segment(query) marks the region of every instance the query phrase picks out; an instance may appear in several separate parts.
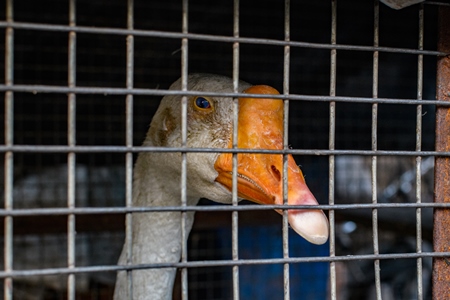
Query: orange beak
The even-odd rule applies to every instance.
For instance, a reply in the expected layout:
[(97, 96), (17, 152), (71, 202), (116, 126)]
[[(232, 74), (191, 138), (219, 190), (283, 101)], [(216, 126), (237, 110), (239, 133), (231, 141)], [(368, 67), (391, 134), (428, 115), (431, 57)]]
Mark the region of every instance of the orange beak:
[[(238, 148), (257, 149), (283, 149), (283, 101), (273, 99), (239, 98), (238, 128)], [(237, 169), (238, 193), (239, 197), (261, 204), (283, 204), (283, 154), (265, 154), (239, 153), (237, 157), (238, 163)], [(308, 241), (315, 244), (324, 244), (328, 238), (328, 221), (322, 210), (312, 209), (288, 209), (288, 221), (294, 230)], [(293, 159), (292, 155), (288, 155), (288, 166), (287, 170), (288, 184), (288, 205), (318, 205), (317, 201), (306, 185), (302, 172)], [(217, 159), (214, 166), (219, 175), (215, 180), (231, 191), (232, 187), (232, 153), (222, 153)], [(279, 94), (276, 90), (268, 86), (252, 86), (245, 91), (245, 93), (270, 95)], [(228, 148), (233, 148), (231, 140)]]

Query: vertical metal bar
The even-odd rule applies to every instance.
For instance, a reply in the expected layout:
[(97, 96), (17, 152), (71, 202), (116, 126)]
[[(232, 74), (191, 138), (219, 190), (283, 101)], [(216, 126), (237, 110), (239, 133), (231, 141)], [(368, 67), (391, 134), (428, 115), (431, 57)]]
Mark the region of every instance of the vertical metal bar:
[[(188, 87), (188, 38), (182, 38), (181, 57), (181, 63), (182, 71), (181, 78), (181, 85), (182, 91), (187, 91)], [(181, 206), (187, 206), (187, 152), (182, 152), (182, 165), (181, 188)], [(187, 237), (188, 233), (186, 229), (187, 220), (187, 216), (186, 212), (181, 212), (181, 237), (182, 241), (181, 262), (187, 262)], [(182, 125), (182, 147), (187, 147), (187, 97), (183, 96), (181, 101)], [(181, 295), (183, 300), (188, 300), (188, 268), (181, 268)], [(182, 0), (182, 33), (188, 33), (188, 0)]]
[[(331, 100), (329, 107), (330, 107), (329, 118), (329, 150), (335, 150), (335, 132), (336, 102)], [(330, 77), (330, 96), (336, 96), (336, 70), (337, 52), (336, 48), (331, 50)], [(335, 156), (330, 154), (329, 159), (329, 204), (334, 206), (334, 192), (335, 186), (334, 182), (335, 174)], [(335, 239), (335, 212), (331, 208), (329, 211), (330, 233), (329, 244), (330, 242), (330, 257), (332, 258), (336, 256)], [(330, 300), (337, 300), (336, 279), (336, 263), (332, 261), (330, 264)], [(336, 45), (337, 29), (337, 0), (332, 0), (332, 11), (331, 34), (331, 44)]]
[[(68, 208), (75, 208), (75, 197), (76, 175), (75, 171), (76, 165), (76, 154), (73, 152), (69, 152), (67, 159), (68, 171), (68, 181), (67, 204)], [(76, 83), (76, 31), (69, 31), (68, 54), (68, 86), (71, 88), (75, 87)], [(75, 146), (76, 142), (76, 97), (75, 93), (68, 93), (68, 146)], [(68, 268), (71, 269), (75, 268), (75, 214), (69, 214), (68, 217), (67, 237), (68, 249)], [(75, 300), (75, 274), (68, 274), (68, 285), (67, 296), (69, 300)], [(69, 0), (69, 26), (73, 27), (76, 26), (76, 0)]]
[[(377, 130), (378, 108), (378, 104), (374, 103), (372, 106), (372, 118), (371, 149), (375, 151), (377, 148)], [(373, 244), (374, 255), (379, 255), (378, 221), (378, 213), (377, 209), (372, 209), (372, 216)], [(372, 98), (378, 98), (378, 80), (379, 52), (374, 50), (373, 57), (373, 73)], [(377, 156), (372, 156), (371, 168), (372, 178), (371, 184), (372, 188), (372, 203), (377, 204)], [(379, 0), (374, 0), (374, 39), (373, 43), (375, 48), (379, 46)], [(377, 300), (381, 300), (381, 291), (380, 268), (380, 261), (376, 258), (374, 262), (375, 288)]]
[[(238, 230), (238, 212), (233, 210), (232, 215), (232, 259), (237, 261), (239, 257)], [(233, 92), (238, 93), (239, 71), (239, 43), (235, 42), (233, 45)], [(238, 155), (237, 153), (233, 153), (232, 158), (232, 206), (238, 206), (237, 185), (237, 177)], [(233, 98), (233, 134), (232, 145), (233, 149), (237, 149), (238, 133), (238, 121), (239, 103), (237, 98)], [(233, 283), (233, 300), (239, 300), (239, 267), (235, 264), (232, 269)], [(239, 0), (234, 0), (233, 17), (233, 37), (239, 37)]]
[[(450, 210), (446, 209), (434, 208), (434, 215), (433, 244), (435, 252), (445, 252), (449, 251), (450, 239)], [(448, 258), (439, 258), (435, 257), (433, 260), (433, 299), (450, 299), (450, 271)], [(450, 203), (450, 187), (449, 183), (450, 173), (450, 157), (436, 157), (435, 164), (435, 184), (434, 191), (436, 203)], [(436, 151), (450, 151), (450, 107), (437, 107), (436, 112)], [(442, 101), (450, 101), (450, 55), (438, 57), (437, 66), (437, 80), (436, 84), (437, 88), (436, 94), (438, 99)], [(450, 53), (450, 7), (440, 6), (438, 16), (438, 51)]]
[[(422, 105), (418, 105), (416, 109), (416, 151), (421, 151), (422, 137)], [(416, 210), (416, 253), (422, 253), (422, 243), (421, 220), (421, 208), (417, 207)], [(421, 171), (422, 157), (417, 155), (416, 160), (416, 203), (421, 203)], [(419, 54), (418, 57), (418, 67), (417, 90), (417, 99), (422, 101), (423, 83), (423, 55)], [(416, 262), (417, 268), (417, 300), (423, 300), (422, 258), (418, 257)], [(418, 49), (423, 51), (424, 31), (424, 8), (423, 4), (420, 4), (419, 13), (419, 34)]]
[[(290, 48), (287, 44), (284, 48), (284, 58), (283, 81), (283, 95), (289, 95), (289, 83), (290, 79), (289, 75), (290, 69)], [(288, 211), (283, 209), (282, 237), (283, 239), (283, 258), (289, 258), (289, 234)], [(288, 204), (288, 155), (284, 154), (283, 159), (283, 202), (284, 206)], [(289, 100), (285, 99), (283, 113), (284, 111), (283, 122), (284, 126), (283, 147), (285, 149), (289, 149), (288, 137), (289, 105)], [(285, 41), (290, 41), (290, 0), (285, 0), (285, 13), (284, 18), (285, 22), (284, 26), (285, 36)], [(289, 263), (284, 263), (284, 300), (290, 300), (290, 284)]]
[[(5, 210), (13, 210), (13, 151), (6, 151), (4, 158), (4, 202)], [(13, 85), (14, 71), (14, 32), (12, 27), (7, 27), (5, 35), (5, 85), (9, 86)], [(4, 218), (4, 264), (5, 272), (11, 272), (13, 268), (13, 219), (10, 215)], [(13, 92), (9, 91), (5, 91), (5, 146), (12, 146), (14, 136), (13, 119), (14, 103)], [(6, 277), (4, 280), (4, 300), (13, 300), (13, 281), (11, 277)], [(6, 0), (6, 22), (13, 22), (13, 0)]]
[[(126, 85), (127, 89), (133, 89), (134, 83), (134, 35), (128, 34), (126, 40)], [(125, 156), (126, 182), (125, 181), (126, 203), (127, 208), (132, 207), (132, 192), (133, 156), (132, 152), (127, 152)], [(126, 97), (126, 147), (133, 147), (133, 105), (134, 99), (132, 94), (128, 94)], [(126, 234), (127, 256), (126, 255), (127, 264), (133, 264), (133, 259), (132, 255), (133, 251), (132, 232), (132, 213), (126, 213)], [(127, 5), (127, 30), (134, 30), (134, 0), (128, 0)], [(127, 286), (129, 299), (133, 300), (133, 282), (132, 271), (128, 270), (127, 273)]]

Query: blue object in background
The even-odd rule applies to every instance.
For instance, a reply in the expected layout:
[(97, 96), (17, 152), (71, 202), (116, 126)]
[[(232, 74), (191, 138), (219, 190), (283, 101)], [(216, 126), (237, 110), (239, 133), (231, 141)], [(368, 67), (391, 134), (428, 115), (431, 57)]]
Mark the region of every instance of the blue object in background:
[[(283, 283), (283, 264), (265, 264), (261, 265), (245, 265), (239, 267), (239, 273), (240, 295), (243, 299), (257, 299), (262, 300), (283, 299), (284, 292)], [(282, 232), (280, 226), (247, 226), (239, 228), (239, 259), (258, 259), (279, 258), (283, 258), (282, 237)], [(326, 262), (317, 262), (313, 263), (293, 263), (289, 265), (290, 283), (290, 295), (291, 299), (311, 299), (315, 300), (326, 299), (328, 279), (329, 264)], [(329, 247), (328, 243), (319, 246), (311, 244), (290, 229), (289, 232), (289, 257), (306, 257), (329, 256)], [(223, 229), (221, 233), (223, 243), (231, 242), (231, 230)], [(226, 248), (230, 245), (224, 245)]]

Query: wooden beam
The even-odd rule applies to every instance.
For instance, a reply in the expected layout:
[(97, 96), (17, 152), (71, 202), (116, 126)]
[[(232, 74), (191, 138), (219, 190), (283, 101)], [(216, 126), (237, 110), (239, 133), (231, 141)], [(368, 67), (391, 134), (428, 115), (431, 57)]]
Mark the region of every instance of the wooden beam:
[[(437, 208), (434, 214), (434, 223), (433, 244), (435, 252), (450, 252), (450, 210)], [(450, 268), (447, 258), (436, 258), (433, 259), (433, 275), (432, 279), (433, 291), (433, 299), (450, 299)], [(435, 166), (435, 186), (434, 191), (436, 203), (450, 203), (450, 157), (436, 157)], [(436, 114), (436, 151), (450, 151), (450, 107), (437, 107)], [(450, 55), (438, 57), (437, 68), (436, 92), (438, 100), (445, 101), (450, 101)], [(438, 22), (438, 51), (450, 53), (450, 7), (444, 6), (439, 7)]]

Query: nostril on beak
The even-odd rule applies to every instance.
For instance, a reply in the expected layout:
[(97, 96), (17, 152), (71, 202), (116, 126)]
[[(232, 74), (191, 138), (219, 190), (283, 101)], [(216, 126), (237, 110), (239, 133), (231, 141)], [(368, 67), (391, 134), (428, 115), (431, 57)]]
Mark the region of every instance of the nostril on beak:
[(280, 181), (281, 179), (281, 174), (279, 170), (273, 165), (271, 165), (271, 169), (273, 176), (277, 179), (275, 180)]

